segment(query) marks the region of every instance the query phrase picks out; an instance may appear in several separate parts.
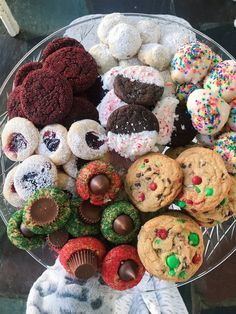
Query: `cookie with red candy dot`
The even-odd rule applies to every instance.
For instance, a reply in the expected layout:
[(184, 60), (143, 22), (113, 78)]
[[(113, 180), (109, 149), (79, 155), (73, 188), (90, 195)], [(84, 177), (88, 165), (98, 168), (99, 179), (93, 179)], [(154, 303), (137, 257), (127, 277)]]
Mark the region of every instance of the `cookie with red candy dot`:
[(101, 274), (103, 279), (107, 285), (116, 290), (124, 290), (129, 289), (137, 285), (141, 280), (144, 274), (145, 270), (139, 258), (136, 248), (130, 245), (120, 245), (110, 250), (103, 261)]
[(92, 204), (97, 205), (102, 205), (107, 203), (115, 198), (120, 189), (121, 181), (120, 177), (113, 167), (109, 164), (100, 160), (96, 160), (89, 163), (82, 168), (79, 173), (77, 179), (76, 184), (77, 190), (82, 199), (87, 200), (89, 199)]

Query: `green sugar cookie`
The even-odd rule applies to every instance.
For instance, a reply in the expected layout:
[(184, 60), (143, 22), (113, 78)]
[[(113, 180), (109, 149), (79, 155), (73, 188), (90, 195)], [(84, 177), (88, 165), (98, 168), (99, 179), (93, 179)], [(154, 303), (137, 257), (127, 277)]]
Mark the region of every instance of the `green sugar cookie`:
[(98, 235), (100, 232), (100, 227), (99, 223), (94, 224), (90, 224), (83, 222), (78, 213), (81, 203), (82, 205), (83, 200), (79, 198), (73, 198), (71, 201), (72, 214), (65, 227), (68, 232), (74, 237), (87, 236), (91, 236)]
[(23, 210), (23, 224), (31, 231), (36, 234), (49, 234), (57, 230), (62, 228), (67, 222), (70, 217), (71, 213), (70, 203), (66, 195), (61, 189), (57, 188), (45, 188), (37, 191), (28, 199)]
[(120, 201), (109, 206), (103, 211), (101, 223), (101, 231), (104, 237), (109, 241), (116, 244), (129, 243), (133, 241), (136, 237), (139, 231), (141, 224), (139, 213), (137, 209), (133, 205), (126, 201)]
[(13, 214), (9, 220), (7, 228), (7, 233), (8, 237), (12, 244), (19, 248), (20, 249), (26, 250), (30, 250), (38, 248), (42, 246), (45, 242), (45, 237), (42, 235), (36, 235), (36, 234), (29, 237), (24, 236), (22, 232), (21, 233), (21, 228), (23, 211), (22, 209), (17, 211)]

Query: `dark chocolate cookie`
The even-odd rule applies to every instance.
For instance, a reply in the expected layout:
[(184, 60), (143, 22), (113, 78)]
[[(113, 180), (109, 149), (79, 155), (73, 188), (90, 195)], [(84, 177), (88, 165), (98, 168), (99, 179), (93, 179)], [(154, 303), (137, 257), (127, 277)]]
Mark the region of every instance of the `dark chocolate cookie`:
[(74, 47), (65, 47), (67, 48), (62, 48), (49, 55), (44, 62), (44, 68), (52, 70), (64, 76), (70, 83), (74, 93), (77, 94), (86, 90), (94, 84), (98, 76), (97, 67), (96, 63), (92, 56), (82, 48)]
[(73, 98), (72, 90), (70, 85), (66, 79), (58, 73), (48, 70), (43, 68), (32, 72), (26, 77), (22, 86), (21, 101), (21, 107), (23, 112), (28, 119), (37, 125), (41, 125), (41, 126), (58, 122), (65, 116), (68, 114), (72, 106)]
[(42, 64), (39, 62), (29, 62), (21, 66), (18, 70), (15, 75), (14, 82), (14, 87), (16, 87), (22, 84), (27, 75), (32, 71), (42, 68)]
[(154, 131), (154, 130), (158, 132), (159, 129), (158, 122), (154, 114), (143, 106), (133, 105), (128, 105), (121, 107), (114, 111), (110, 116), (107, 123), (107, 130), (116, 134), (126, 134), (137, 133), (145, 131)]
[(159, 127), (158, 121), (154, 114), (146, 108), (142, 106), (136, 105), (126, 105), (117, 109), (112, 113), (108, 119), (107, 126), (107, 140), (109, 151), (113, 151), (117, 152), (120, 156), (134, 160), (138, 156), (143, 155), (151, 151), (158, 151), (157, 140), (158, 135)]
[(68, 37), (64, 37), (60, 38), (57, 38), (50, 42), (45, 48), (42, 53), (42, 60), (45, 60), (49, 55), (58, 50), (65, 47), (76, 47), (83, 48), (83, 45), (78, 41), (72, 38)]
[(136, 80), (132, 80), (123, 76), (119, 74), (118, 74), (115, 79), (114, 81), (114, 85), (113, 85), (115, 93), (120, 99), (129, 104), (143, 105), (144, 106), (149, 108), (155, 105), (156, 103), (161, 97), (163, 93), (165, 87), (161, 87), (154, 84), (143, 83), (143, 82)]
[(168, 146), (175, 147), (188, 145), (193, 140), (197, 133), (197, 132), (193, 126), (191, 121), (191, 117), (189, 113), (188, 112), (185, 102), (181, 101), (177, 106), (175, 111), (175, 115), (176, 117), (174, 121), (174, 128), (171, 136), (171, 140), (168, 144)]
[(24, 118), (25, 116), (21, 108), (21, 104), (20, 95), (22, 90), (21, 86), (17, 86), (9, 95), (7, 101), (7, 108), (9, 120), (15, 117), (22, 117)]
[(93, 103), (95, 105), (93, 106), (98, 106), (101, 101), (104, 97), (108, 91), (103, 89), (103, 83), (100, 75), (96, 80), (94, 84), (86, 91), (86, 95), (87, 99)]
[(98, 112), (96, 108), (90, 101), (83, 97), (74, 97), (73, 100), (73, 104), (71, 109), (69, 113), (60, 123), (66, 127), (68, 129), (70, 128), (71, 124), (75, 122), (80, 120), (87, 119), (94, 120), (98, 122)]

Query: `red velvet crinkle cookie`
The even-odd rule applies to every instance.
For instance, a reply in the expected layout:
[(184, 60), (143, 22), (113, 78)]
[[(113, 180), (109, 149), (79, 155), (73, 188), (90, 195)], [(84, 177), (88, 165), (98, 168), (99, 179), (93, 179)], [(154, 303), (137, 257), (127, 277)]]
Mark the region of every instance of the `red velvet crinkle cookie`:
[(109, 164), (100, 160), (96, 160), (91, 162), (86, 165), (81, 169), (77, 178), (76, 184), (77, 190), (82, 199), (87, 200), (89, 199), (91, 204), (98, 205), (102, 205), (107, 203), (115, 198), (120, 189), (121, 181), (120, 177), (113, 167)]
[(20, 97), (22, 89), (21, 86), (17, 86), (9, 95), (7, 101), (7, 110), (9, 119), (11, 119), (15, 117), (22, 117), (24, 118), (25, 116), (21, 108), (21, 102)]
[(71, 109), (69, 113), (61, 122), (61, 124), (65, 126), (68, 130), (74, 122), (81, 120), (86, 119), (94, 120), (98, 122), (98, 112), (96, 108), (90, 101), (83, 97), (74, 97), (73, 100), (73, 104)]
[(68, 37), (64, 37), (62, 38), (57, 38), (50, 42), (48, 44), (45, 48), (42, 53), (42, 60), (45, 60), (49, 55), (58, 50), (65, 47), (76, 47), (83, 48), (83, 46), (80, 42), (73, 38)]
[(24, 81), (22, 86), (21, 101), (21, 107), (23, 112), (27, 118), (35, 124), (43, 126), (48, 124), (52, 124), (60, 121), (64, 117), (68, 114), (72, 106), (73, 98), (72, 90), (70, 85), (66, 79), (58, 73), (48, 70), (44, 69), (40, 69), (32, 72), (28, 74)]
[(107, 285), (114, 289), (119, 290), (124, 290), (129, 289), (137, 285), (141, 280), (144, 274), (145, 269), (140, 260), (137, 252), (136, 248), (130, 245), (120, 245), (110, 250), (103, 261), (101, 274), (103, 279)]
[(42, 68), (42, 63), (38, 62), (29, 62), (21, 66), (18, 70), (15, 75), (14, 82), (14, 87), (16, 87), (22, 84), (24, 80), (30, 72), (38, 69)]
[(50, 69), (64, 76), (70, 83), (74, 93), (77, 94), (87, 89), (92, 86), (95, 82), (98, 76), (97, 67), (96, 63), (92, 56), (86, 51), (82, 48), (74, 47), (65, 47), (67, 48), (62, 48), (56, 51), (47, 57), (44, 62), (44, 69)]
[(77, 261), (73, 261), (75, 263), (72, 263), (72, 258), (81, 253), (85, 253), (86, 252), (91, 254), (91, 252), (94, 254), (97, 260), (97, 265), (98, 270), (100, 269), (101, 265), (102, 262), (106, 253), (106, 250), (104, 245), (101, 241), (96, 239), (97, 238), (89, 237), (80, 237), (78, 238), (69, 240), (60, 251), (59, 256), (60, 263), (61, 263), (65, 270), (69, 273), (73, 275), (76, 275), (76, 267), (73, 267), (76, 262), (79, 263), (76, 265), (78, 268), (84, 264), (89, 264), (89, 260), (88, 262), (86, 256), (80, 260), (79, 256), (76, 257), (78, 257)]

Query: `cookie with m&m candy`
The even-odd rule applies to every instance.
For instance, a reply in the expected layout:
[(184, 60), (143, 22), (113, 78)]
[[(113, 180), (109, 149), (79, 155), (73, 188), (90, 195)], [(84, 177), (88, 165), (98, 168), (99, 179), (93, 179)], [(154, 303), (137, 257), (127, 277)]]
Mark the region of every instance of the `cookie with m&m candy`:
[(203, 256), (204, 246), (202, 233), (198, 224), (188, 216), (178, 212), (168, 212), (150, 220), (143, 225), (139, 234), (137, 248), (140, 259), (146, 270), (151, 274), (161, 279), (177, 282), (185, 281), (195, 274), (201, 265), (203, 260)]
[(220, 155), (210, 149), (201, 147), (195, 147), (188, 149), (181, 153), (176, 160), (180, 165), (184, 174), (184, 179), (182, 192), (178, 196), (175, 202), (179, 207), (186, 210), (191, 213), (208, 211), (213, 209), (228, 195), (231, 185), (231, 180), (223, 161)]

